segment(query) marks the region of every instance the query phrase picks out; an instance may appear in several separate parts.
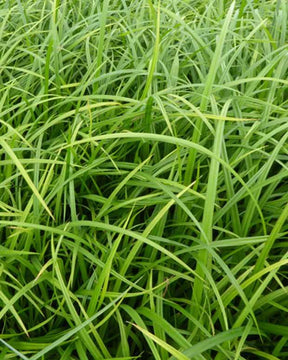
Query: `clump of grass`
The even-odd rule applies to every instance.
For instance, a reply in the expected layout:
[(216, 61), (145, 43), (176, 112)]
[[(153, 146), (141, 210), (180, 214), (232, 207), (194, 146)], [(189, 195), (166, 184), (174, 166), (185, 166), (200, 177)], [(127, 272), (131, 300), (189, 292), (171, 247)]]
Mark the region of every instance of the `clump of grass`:
[(1, 325), (0, 346), (2, 359), (108, 359), (154, 359), (158, 360), (217, 359), (288, 359), (287, 240), (288, 233), (287, 140), (288, 135), (287, 26), (288, 6), (286, 1), (206, 1), (164, 0), (42, 1), (10, 1), (1, 2), (0, 93), (0, 230), (1, 244), (0, 313)]

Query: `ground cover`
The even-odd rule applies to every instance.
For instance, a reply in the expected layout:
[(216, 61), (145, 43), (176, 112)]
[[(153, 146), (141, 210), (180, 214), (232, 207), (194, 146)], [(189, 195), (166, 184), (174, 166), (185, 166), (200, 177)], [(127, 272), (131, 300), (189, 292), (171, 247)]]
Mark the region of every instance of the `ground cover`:
[(0, 5), (0, 285), (0, 359), (81, 359), (154, 359), (158, 360), (217, 359), (288, 359), (288, 318), (287, 274), (288, 200), (288, 85), (287, 0), (268, 1), (182, 0), (102, 0), (25, 1), (1, 0)]

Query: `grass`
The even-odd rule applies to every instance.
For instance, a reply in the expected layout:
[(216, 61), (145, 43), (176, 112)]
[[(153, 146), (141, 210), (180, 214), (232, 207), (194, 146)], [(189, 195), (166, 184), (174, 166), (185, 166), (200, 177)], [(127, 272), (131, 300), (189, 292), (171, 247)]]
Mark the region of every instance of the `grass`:
[(0, 221), (0, 317), (1, 321), (0, 359), (30, 359), (88, 360), (93, 359), (219, 360), (288, 359), (288, 288), (287, 284), (288, 194), (288, 79), (287, 44), (288, 6), (285, 0), (190, 1), (184, 0), (105, 0), (101, 1), (65, 0), (1, 0), (0, 5)]

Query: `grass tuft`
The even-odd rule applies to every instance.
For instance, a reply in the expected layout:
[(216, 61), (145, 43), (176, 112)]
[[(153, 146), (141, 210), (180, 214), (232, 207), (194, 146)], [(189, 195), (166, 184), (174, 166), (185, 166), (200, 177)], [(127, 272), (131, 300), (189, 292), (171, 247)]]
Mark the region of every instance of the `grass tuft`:
[(288, 359), (287, 245), (288, 233), (288, 79), (288, 6), (286, 0), (208, 0), (128, 0), (85, 1), (81, 0), (9, 0), (0, 2), (0, 319), (0, 359), (119, 360), (137, 359), (176, 360), (213, 360)]

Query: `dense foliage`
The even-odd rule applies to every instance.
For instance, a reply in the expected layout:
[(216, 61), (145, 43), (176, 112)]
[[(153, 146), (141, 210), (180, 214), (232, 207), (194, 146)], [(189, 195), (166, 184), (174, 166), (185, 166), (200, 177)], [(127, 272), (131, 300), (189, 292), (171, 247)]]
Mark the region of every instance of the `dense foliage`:
[(287, 43), (288, 5), (286, 0), (206, 0), (200, 1), (184, 0), (1, 0), (0, 5), (0, 279), (0, 359), (86, 360), (91, 359), (199, 360), (288, 359), (288, 288), (287, 284), (288, 194), (288, 47)]

